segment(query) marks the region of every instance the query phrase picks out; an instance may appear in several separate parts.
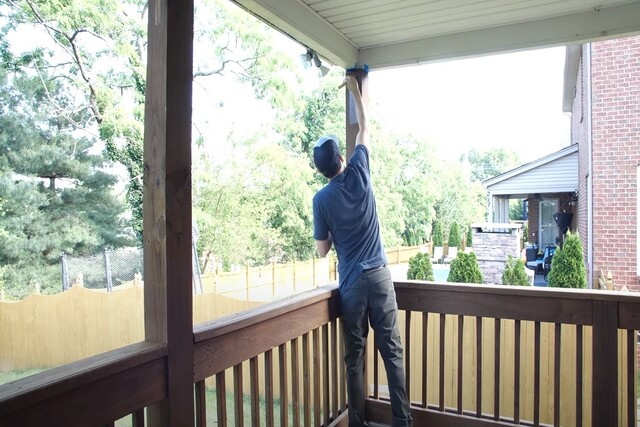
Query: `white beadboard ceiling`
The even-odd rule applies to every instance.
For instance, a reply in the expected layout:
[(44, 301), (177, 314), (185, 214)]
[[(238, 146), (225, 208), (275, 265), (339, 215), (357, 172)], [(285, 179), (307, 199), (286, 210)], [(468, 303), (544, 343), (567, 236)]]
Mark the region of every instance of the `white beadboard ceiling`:
[(316, 52), (328, 61), (346, 68), (367, 63), (371, 69), (423, 63), (447, 59), (534, 48), (569, 44), (636, 33), (640, 33), (640, 0), (384, 0), (232, 0), (242, 7)]

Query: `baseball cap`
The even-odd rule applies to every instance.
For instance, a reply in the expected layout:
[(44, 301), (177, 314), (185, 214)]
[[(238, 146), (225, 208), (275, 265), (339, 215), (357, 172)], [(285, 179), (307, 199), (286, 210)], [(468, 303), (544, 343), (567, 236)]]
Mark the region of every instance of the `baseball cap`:
[(334, 177), (340, 168), (341, 164), (340, 159), (340, 151), (337, 143), (338, 139), (336, 135), (327, 135), (318, 139), (314, 146), (314, 152), (313, 157), (315, 166), (325, 177), (330, 178)]

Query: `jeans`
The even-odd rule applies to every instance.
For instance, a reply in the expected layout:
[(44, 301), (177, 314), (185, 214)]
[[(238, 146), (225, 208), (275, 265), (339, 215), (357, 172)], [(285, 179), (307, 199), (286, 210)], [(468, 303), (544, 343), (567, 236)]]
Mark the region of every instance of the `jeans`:
[(364, 271), (345, 293), (340, 295), (341, 315), (345, 345), (345, 358), (347, 379), (349, 427), (367, 426), (364, 416), (364, 411), (366, 394), (364, 376), (365, 345), (370, 323), (375, 333), (375, 342), (384, 362), (388, 380), (394, 427), (412, 426), (409, 403), (406, 393), (403, 363), (403, 349), (397, 323), (397, 306), (393, 284), (390, 272), (386, 267)]

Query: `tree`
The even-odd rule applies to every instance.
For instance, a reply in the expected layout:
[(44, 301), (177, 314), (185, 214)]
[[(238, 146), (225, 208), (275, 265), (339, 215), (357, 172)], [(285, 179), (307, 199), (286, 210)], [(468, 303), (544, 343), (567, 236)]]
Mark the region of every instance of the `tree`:
[(460, 232), (458, 226), (456, 222), (452, 223), (450, 228), (448, 240), (448, 245), (450, 248), (453, 247), (459, 247), (460, 245)]
[(503, 173), (521, 164), (518, 154), (510, 148), (504, 147), (500, 147), (482, 151), (473, 148), (468, 154), (468, 160), (471, 170), (471, 179), (475, 182), (480, 182)]
[[(126, 196), (131, 212), (131, 223), (142, 243), (143, 132), (146, 62), (147, 0), (105, 0), (98, 2), (87, 0), (68, 1), (58, 0), (13, 0), (8, 3), (7, 25), (0, 30), (0, 39), (7, 40), (9, 35), (24, 32), (36, 33), (33, 46), (15, 57), (6, 41), (2, 48), (4, 61), (11, 67), (25, 68), (38, 75), (46, 70), (69, 86), (75, 95), (74, 102), (62, 108), (50, 100), (46, 100), (49, 107), (68, 119), (77, 129), (97, 131), (106, 148), (107, 157), (124, 165), (129, 175)], [(193, 88), (196, 92), (214, 78), (229, 78), (250, 86), (257, 97), (271, 103), (280, 119), (276, 124), (279, 131), (296, 126), (293, 112), (302, 108), (294, 83), (298, 80), (292, 60), (284, 55), (274, 54), (273, 31), (266, 31), (267, 26), (236, 6), (224, 1), (205, 0), (197, 5), (194, 27), (194, 77), (200, 83)], [(71, 112), (84, 111), (88, 115), (81, 121), (71, 120)], [(210, 105), (223, 107), (225, 101), (211, 98)], [(194, 115), (194, 126), (197, 130), (204, 126)]]
[(519, 257), (514, 263), (513, 257), (509, 254), (507, 261), (505, 269), (503, 270), (502, 279), (502, 284), (509, 285), (526, 286), (530, 284), (529, 280), (526, 274), (524, 262)]
[(470, 253), (458, 252), (456, 258), (451, 261), (450, 270), (447, 281), (453, 283), (483, 283), (483, 278), (477, 260), (475, 253), (471, 252)]
[(582, 243), (578, 234), (567, 231), (563, 245), (557, 247), (551, 263), (551, 270), (548, 274), (547, 278), (549, 287), (576, 288), (587, 288), (587, 283), (586, 270), (583, 259), (583, 250)]
[(412, 280), (419, 280), (434, 281), (434, 275), (431, 260), (428, 253), (422, 253), (420, 252), (415, 255), (409, 259), (409, 265), (407, 273), (407, 279)]
[(433, 232), (433, 246), (443, 246), (443, 242), (442, 229), (441, 223), (438, 219), (434, 221)]
[(467, 228), (466, 241), (466, 246), (468, 247), (472, 247), (473, 243), (472, 238), (473, 240), (473, 237), (472, 228), (470, 224)]
[[(72, 97), (57, 80), (50, 79), (44, 74), (46, 85), (39, 79), (18, 73), (9, 78), (6, 72), (0, 71), (0, 264), (5, 266), (5, 289), (10, 296), (19, 298), (31, 293), (36, 282), (40, 282), (43, 292), (50, 293), (59, 289), (59, 257), (62, 252), (80, 255), (92, 254), (106, 246), (115, 247), (131, 244), (132, 235), (123, 218), (124, 206), (112, 195), (116, 178), (103, 170), (107, 165), (102, 155), (93, 153), (94, 139), (77, 136), (67, 117), (53, 115), (41, 105), (51, 98), (57, 105), (68, 105)], [(82, 121), (83, 112), (69, 118)]]

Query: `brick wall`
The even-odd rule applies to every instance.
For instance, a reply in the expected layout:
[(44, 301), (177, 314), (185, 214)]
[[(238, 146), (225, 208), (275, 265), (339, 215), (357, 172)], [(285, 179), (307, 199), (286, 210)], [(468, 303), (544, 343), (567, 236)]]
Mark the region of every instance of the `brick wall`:
[(588, 58), (587, 51), (591, 47), (585, 44), (582, 49), (582, 56), (580, 60), (576, 84), (576, 93), (572, 109), (571, 124), (571, 144), (578, 144), (579, 148), (578, 155), (579, 159), (578, 180), (578, 202), (575, 210), (573, 219), (583, 244), (583, 255), (588, 277), (591, 275), (591, 266), (588, 259), (588, 195), (589, 161), (590, 152), (589, 141), (587, 87), (586, 83), (588, 80), (587, 70), (585, 66), (585, 62)]
[(640, 290), (638, 284), (636, 247), (637, 243), (637, 177), (640, 160), (640, 37), (629, 37), (591, 44), (592, 123), (593, 228), (593, 273), (596, 277), (602, 269), (612, 271), (617, 286), (625, 285), (631, 289)]

